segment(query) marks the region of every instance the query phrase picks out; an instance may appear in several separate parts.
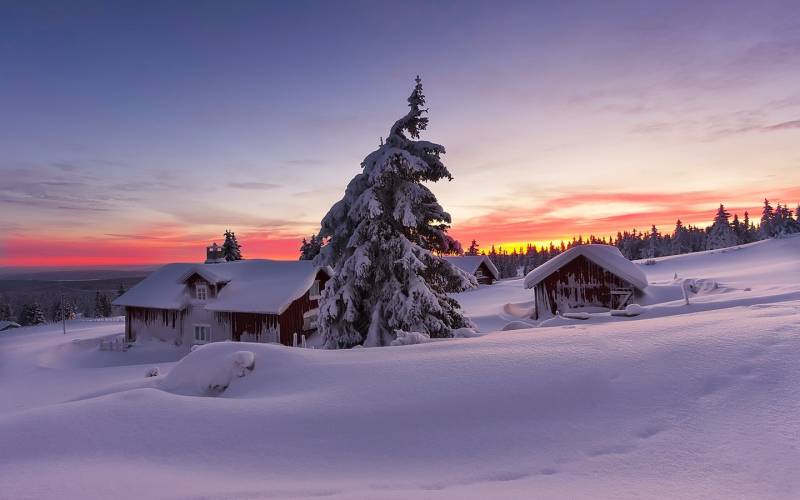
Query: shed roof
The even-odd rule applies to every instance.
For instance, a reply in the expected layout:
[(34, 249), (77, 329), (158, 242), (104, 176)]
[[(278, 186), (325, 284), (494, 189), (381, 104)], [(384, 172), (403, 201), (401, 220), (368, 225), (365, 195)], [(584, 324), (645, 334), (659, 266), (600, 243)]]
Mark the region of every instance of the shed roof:
[(3, 321), (0, 321), (0, 331), (3, 331), (12, 328), (17, 328), (21, 326), (17, 323), (12, 321), (1, 320)]
[(481, 263), (485, 263), (487, 267), (492, 274), (495, 280), (500, 279), (499, 272), (488, 256), (484, 255), (471, 256), (465, 255), (463, 256), (445, 256), (444, 259), (460, 269), (472, 275), (477, 271)]
[(639, 266), (625, 258), (617, 248), (609, 245), (593, 244), (576, 246), (565, 251), (532, 270), (524, 278), (524, 288), (532, 288), (553, 273), (579, 256), (583, 256), (606, 270), (627, 281), (640, 290), (646, 288), (648, 284), (646, 276)]
[(212, 264), (173, 263), (163, 266), (114, 301), (113, 305), (135, 307), (179, 310), (188, 306), (189, 298), (184, 281), (193, 274), (197, 274), (213, 283), (227, 283), (219, 292), (218, 297), (205, 305), (206, 310), (221, 312), (243, 312), (269, 314), (280, 314), (295, 300), (303, 296), (313, 283), (319, 271), (332, 275), (330, 267), (319, 267), (308, 261), (285, 261), (254, 259)]

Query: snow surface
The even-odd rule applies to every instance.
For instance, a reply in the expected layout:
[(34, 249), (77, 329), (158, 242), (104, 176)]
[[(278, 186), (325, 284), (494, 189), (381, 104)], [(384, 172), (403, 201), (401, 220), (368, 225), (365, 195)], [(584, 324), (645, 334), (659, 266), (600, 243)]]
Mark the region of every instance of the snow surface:
[(303, 295), (311, 286), (320, 269), (332, 274), (330, 267), (317, 267), (310, 261), (281, 261), (254, 259), (212, 264), (196, 264), (176, 263), (163, 266), (114, 301), (113, 305), (167, 309), (182, 309), (189, 303), (189, 296), (184, 282), (195, 272), (214, 283), (227, 283), (220, 291), (216, 299), (211, 300), (205, 305), (206, 310), (276, 314), (280, 314), (295, 300)]
[[(760, 242), (729, 250), (664, 258), (645, 268), (648, 280), (670, 290), (691, 279), (696, 285), (688, 306), (680, 299), (644, 304), (642, 314), (631, 318), (591, 313), (589, 320), (556, 319), (556, 326), (497, 331), (524, 314), (532, 294), (516, 279), (456, 295), (481, 326), (485, 335), (406, 346), (332, 351), (229, 342), (206, 345), (181, 358), (174, 345), (152, 341), (123, 352), (97, 350), (101, 341), (122, 333), (123, 323), (68, 322), (68, 335), (61, 335), (60, 325), (18, 328), (0, 336), (0, 498), (290, 498), (320, 496), (338, 499), (477, 498), (797, 498), (800, 491), (800, 364), (800, 237)], [(143, 373), (156, 364), (161, 375), (145, 378)], [(206, 390), (222, 379), (225, 390)]]
[(532, 288), (541, 281), (561, 267), (578, 257), (583, 256), (629, 282), (639, 289), (644, 289), (648, 283), (645, 274), (638, 265), (626, 259), (616, 247), (610, 245), (593, 244), (589, 245), (582, 245), (571, 248), (561, 253), (529, 272), (524, 279), (525, 288)]

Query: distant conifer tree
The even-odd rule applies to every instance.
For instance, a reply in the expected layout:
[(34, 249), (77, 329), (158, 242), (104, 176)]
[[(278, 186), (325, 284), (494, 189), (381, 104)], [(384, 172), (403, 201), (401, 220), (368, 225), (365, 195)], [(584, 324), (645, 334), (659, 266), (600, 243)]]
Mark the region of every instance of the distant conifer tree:
[(233, 231), (227, 229), (224, 234), (225, 239), (223, 245), (223, 255), (226, 261), (237, 261), (243, 259), (240, 245)]

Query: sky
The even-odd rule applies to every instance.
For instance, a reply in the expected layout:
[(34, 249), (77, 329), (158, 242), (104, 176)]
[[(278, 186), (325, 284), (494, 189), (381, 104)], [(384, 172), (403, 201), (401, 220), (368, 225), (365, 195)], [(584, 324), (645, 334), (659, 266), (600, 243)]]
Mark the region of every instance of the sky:
[(579, 234), (608, 235), (631, 228), (671, 231), (678, 217), (686, 223), (707, 224), (721, 201), (733, 212), (757, 214), (764, 197), (794, 207), (800, 202), (800, 1), (780, 2), (571, 2), (567, 1), (487, 2), (178, 2), (3, 1), (0, 10), (0, 266), (81, 266), (146, 264), (204, 259), (204, 246), (234, 229), (248, 258), (297, 258), (300, 238), (310, 235), (396, 119), (405, 114), (414, 76), (422, 76), (431, 122), (422, 138), (443, 144), (453, 180), (429, 186), (452, 216), (451, 233), (466, 245), (474, 238), (485, 248), (564, 239)]

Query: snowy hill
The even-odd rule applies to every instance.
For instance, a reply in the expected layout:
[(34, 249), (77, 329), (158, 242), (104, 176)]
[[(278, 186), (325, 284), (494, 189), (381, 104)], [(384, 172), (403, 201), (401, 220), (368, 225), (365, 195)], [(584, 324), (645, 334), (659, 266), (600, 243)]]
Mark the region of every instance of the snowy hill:
[[(655, 265), (642, 267), (651, 283), (664, 287), (636, 318), (597, 317), (530, 329), (492, 332), (480, 337), (399, 347), (326, 351), (240, 343), (210, 344), (184, 357), (172, 347), (157, 341), (122, 352), (97, 350), (101, 340), (121, 331), (121, 323), (71, 323), (66, 337), (55, 327), (19, 328), (0, 337), (0, 498), (285, 498), (318, 496), (344, 498), (795, 498), (800, 488), (796, 465), (800, 462), (800, 383), (800, 238), (760, 242), (734, 249), (660, 259)], [(531, 298), (519, 280), (508, 280), (457, 296), (484, 331), (497, 330), (522, 316)], [(696, 284), (690, 305), (669, 296), (675, 274)], [(159, 366), (160, 376), (144, 378), (151, 366)]]

